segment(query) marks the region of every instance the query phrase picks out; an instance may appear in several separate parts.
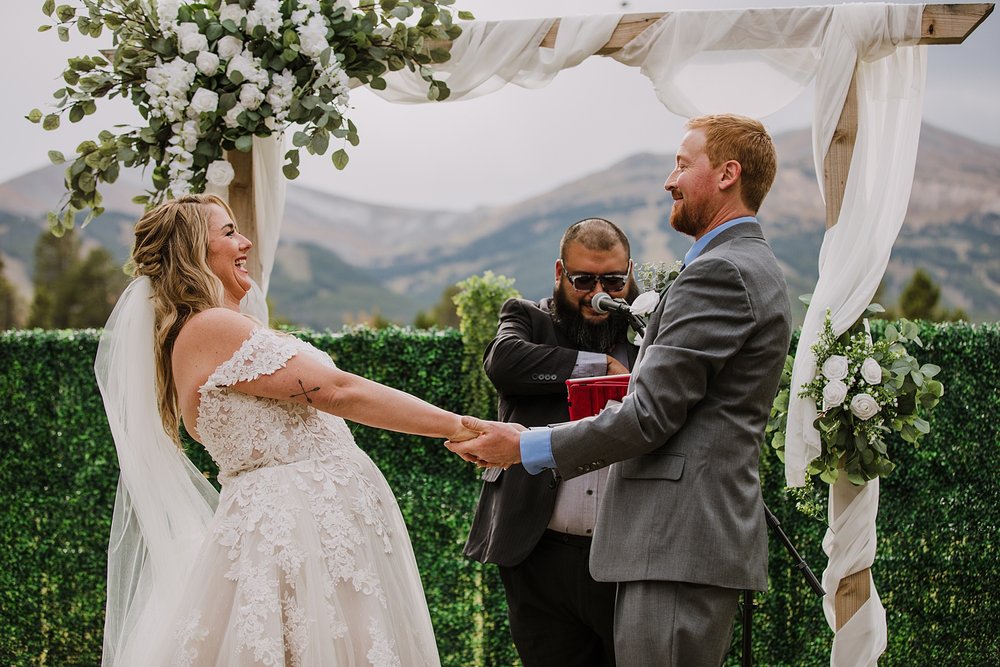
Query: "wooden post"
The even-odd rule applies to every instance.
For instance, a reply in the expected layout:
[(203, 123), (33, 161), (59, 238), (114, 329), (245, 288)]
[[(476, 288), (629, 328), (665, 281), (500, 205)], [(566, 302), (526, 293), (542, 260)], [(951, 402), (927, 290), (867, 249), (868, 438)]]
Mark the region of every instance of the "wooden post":
[[(246, 152), (234, 150), (226, 152), (226, 158), (234, 168), (234, 177), (229, 186), (229, 195), (228, 200), (241, 233), (256, 245), (258, 240), (258, 225), (256, 216), (254, 184), (253, 179), (253, 150)], [(262, 264), (259, 253), (250, 252), (248, 262), (248, 271), (255, 282), (261, 285), (262, 275)]]
[(826, 211), (825, 225), (828, 230), (837, 223), (842, 206), (850, 165), (856, 142), (858, 125), (857, 71), (852, 77), (843, 108), (824, 161), (824, 187)]
[[(841, 579), (836, 592), (834, 604), (835, 610), (835, 631), (839, 631), (868, 600), (871, 594), (870, 583), (870, 568), (866, 568), (858, 572), (850, 574)], [(860, 493), (864, 487), (855, 485), (850, 482), (845, 471), (841, 469), (837, 481), (831, 486), (831, 514), (835, 517), (841, 516), (848, 506)]]

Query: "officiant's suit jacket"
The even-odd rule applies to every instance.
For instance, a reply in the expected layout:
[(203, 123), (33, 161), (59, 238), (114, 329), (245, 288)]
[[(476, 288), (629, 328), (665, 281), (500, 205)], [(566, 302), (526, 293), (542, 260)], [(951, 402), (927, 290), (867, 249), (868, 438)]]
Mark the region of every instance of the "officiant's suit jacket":
[(599, 581), (675, 581), (739, 589), (765, 590), (767, 574), (767, 535), (758, 471), (759, 448), (790, 343), (790, 310), (784, 277), (757, 223), (739, 224), (719, 234), (679, 276), (652, 313), (632, 377), (631, 389), (620, 405), (605, 410), (596, 417), (555, 428), (550, 437), (558, 471), (566, 479), (610, 464), (608, 485), (599, 510), (590, 561), (592, 575)]
[[(498, 415), (500, 420), (530, 426), (541, 426), (569, 421), (566, 381), (571, 375), (577, 360), (578, 351), (573, 344), (552, 321), (549, 298), (537, 303), (522, 299), (510, 299), (502, 307), (497, 335), (484, 352), (484, 369), (499, 393)], [(551, 519), (558, 485), (557, 477), (550, 472), (530, 476), (519, 463), (505, 471), (499, 468), (487, 470), (483, 476), (484, 484), (464, 553), (477, 560), (512, 567), (522, 562), (534, 549)], [(629, 366), (635, 361), (638, 348), (628, 344)]]

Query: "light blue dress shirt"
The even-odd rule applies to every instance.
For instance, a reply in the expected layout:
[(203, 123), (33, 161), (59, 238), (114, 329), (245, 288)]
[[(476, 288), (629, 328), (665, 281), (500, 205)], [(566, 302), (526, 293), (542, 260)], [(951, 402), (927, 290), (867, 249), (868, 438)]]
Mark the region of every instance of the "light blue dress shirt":
[[(525, 470), (531, 474), (538, 474), (547, 469), (555, 468), (556, 464), (552, 454), (551, 439), (551, 428), (535, 428), (524, 431), (520, 434), (520, 442), (521, 462)], [(745, 216), (728, 221), (713, 229), (697, 240), (685, 255), (683, 262), (685, 267), (697, 259), (711, 241), (722, 232), (739, 224), (748, 223), (759, 223), (754, 216)]]

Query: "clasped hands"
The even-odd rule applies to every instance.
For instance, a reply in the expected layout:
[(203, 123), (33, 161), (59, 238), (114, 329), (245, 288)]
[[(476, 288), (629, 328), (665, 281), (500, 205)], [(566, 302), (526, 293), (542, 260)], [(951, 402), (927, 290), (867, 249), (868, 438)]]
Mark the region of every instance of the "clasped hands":
[(521, 460), (520, 451), (520, 432), (526, 430), (522, 425), (516, 424), (483, 420), (469, 416), (463, 416), (461, 421), (463, 429), (460, 433), (453, 435), (444, 443), (447, 448), (465, 460), (474, 463), (480, 467), (501, 467), (505, 469)]

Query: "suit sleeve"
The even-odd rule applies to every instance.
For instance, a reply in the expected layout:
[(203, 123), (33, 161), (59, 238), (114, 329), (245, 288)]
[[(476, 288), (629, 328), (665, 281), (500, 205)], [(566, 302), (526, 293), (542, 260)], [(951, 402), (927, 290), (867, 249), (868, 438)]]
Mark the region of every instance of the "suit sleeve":
[(567, 479), (619, 461), (651, 452), (665, 445), (684, 424), (690, 411), (707, 396), (713, 379), (739, 351), (754, 329), (755, 319), (747, 288), (737, 267), (725, 258), (705, 258), (688, 267), (667, 293), (655, 337), (643, 350), (633, 389), (618, 406), (607, 409), (594, 418), (555, 428), (552, 433), (553, 456), (561, 475)]
[[(529, 301), (518, 299), (510, 299), (502, 306), (497, 335), (489, 344), (484, 354), (484, 370), (500, 394), (513, 395), (566, 393), (565, 381), (571, 376), (578, 357), (577, 350), (556, 345), (550, 315)], [(551, 340), (551, 343), (537, 343), (536, 340)]]

